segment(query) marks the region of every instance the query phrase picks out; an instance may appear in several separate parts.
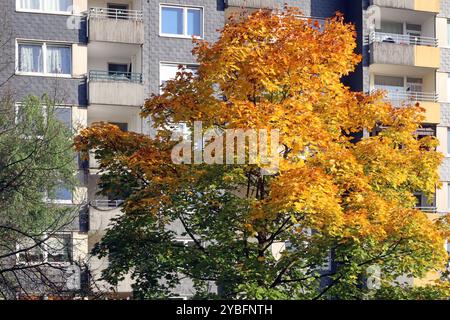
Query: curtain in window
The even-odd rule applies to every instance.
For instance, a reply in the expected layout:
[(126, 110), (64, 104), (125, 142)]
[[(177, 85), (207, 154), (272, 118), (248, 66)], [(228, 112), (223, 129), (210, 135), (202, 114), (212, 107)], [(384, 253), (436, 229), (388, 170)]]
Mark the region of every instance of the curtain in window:
[(71, 48), (67, 47), (47, 46), (47, 72), (54, 74), (71, 74)]
[(33, 45), (19, 44), (19, 71), (28, 72), (43, 72), (42, 45)]
[(44, 0), (44, 5), (45, 11), (60, 12), (69, 11), (69, 7), (72, 6), (72, 0)]
[(35, 10), (39, 10), (40, 8), (40, 0), (19, 0), (19, 8), (22, 9)]

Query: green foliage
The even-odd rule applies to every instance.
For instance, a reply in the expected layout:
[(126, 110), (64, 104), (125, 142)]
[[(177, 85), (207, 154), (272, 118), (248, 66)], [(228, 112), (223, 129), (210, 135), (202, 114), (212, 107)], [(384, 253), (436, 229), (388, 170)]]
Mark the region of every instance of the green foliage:
[(20, 229), (27, 232), (38, 233), (49, 228), (52, 223), (58, 222), (52, 228), (56, 228), (67, 222), (66, 213), (72, 209), (50, 204), (46, 200), (54, 197), (59, 187), (63, 186), (72, 190), (76, 184), (75, 173), (76, 161), (72, 146), (72, 128), (68, 128), (56, 118), (57, 111), (53, 102), (47, 97), (40, 98), (29, 96), (18, 106), (14, 105), (11, 100), (6, 98), (2, 100), (0, 110), (0, 223)]

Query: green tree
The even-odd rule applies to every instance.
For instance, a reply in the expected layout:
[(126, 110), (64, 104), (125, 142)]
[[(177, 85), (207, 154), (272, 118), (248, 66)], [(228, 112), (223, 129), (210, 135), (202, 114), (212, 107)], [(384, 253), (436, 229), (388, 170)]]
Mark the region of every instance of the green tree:
[(45, 276), (48, 268), (57, 268), (38, 258), (46, 244), (46, 241), (57, 233), (63, 231), (76, 217), (80, 208), (76, 206), (62, 206), (51, 199), (57, 199), (57, 193), (64, 188), (72, 191), (77, 184), (75, 152), (73, 150), (73, 135), (72, 128), (63, 123), (58, 115), (59, 110), (51, 99), (47, 97), (39, 98), (30, 96), (17, 106), (13, 101), (6, 93), (0, 102), (0, 297), (13, 298), (16, 293), (29, 294), (44, 290), (51, 294), (58, 290), (58, 286)]

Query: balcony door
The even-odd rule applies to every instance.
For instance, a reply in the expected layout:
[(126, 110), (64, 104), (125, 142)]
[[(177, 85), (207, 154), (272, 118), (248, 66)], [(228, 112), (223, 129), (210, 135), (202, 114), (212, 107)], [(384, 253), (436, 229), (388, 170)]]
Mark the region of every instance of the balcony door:
[(422, 79), (418, 78), (407, 78), (406, 86), (406, 90), (407, 92), (416, 93), (422, 93), (423, 91), (423, 83)]
[(129, 10), (128, 4), (122, 4), (108, 3), (107, 5), (108, 11), (108, 16), (109, 14), (112, 18), (121, 19), (128, 19), (128, 8)]
[(420, 39), (422, 35), (422, 29), (421, 25), (410, 24), (406, 24), (406, 34), (409, 36), (411, 45), (420, 45)]

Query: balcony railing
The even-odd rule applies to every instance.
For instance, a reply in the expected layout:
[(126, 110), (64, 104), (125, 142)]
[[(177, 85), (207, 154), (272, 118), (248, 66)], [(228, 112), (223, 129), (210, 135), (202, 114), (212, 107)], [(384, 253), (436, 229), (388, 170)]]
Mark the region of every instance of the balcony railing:
[(104, 18), (113, 19), (120, 20), (118, 19), (125, 20), (132, 20), (143, 21), (143, 12), (140, 10), (131, 10), (121, 9), (105, 8), (93, 7), (89, 9), (89, 18), (93, 17), (94, 18)]
[(92, 81), (111, 81), (109, 82), (117, 81), (138, 83), (142, 83), (142, 74), (140, 73), (121, 72), (111, 71), (104, 71), (93, 70), (89, 71), (89, 80)]
[(99, 207), (99, 208), (103, 207), (107, 207), (112, 208), (110, 207), (116, 208), (120, 206), (124, 203), (124, 200), (93, 200), (95, 201), (91, 201), (91, 205), (92, 205), (95, 207)]
[[(420, 101), (425, 102), (437, 102), (438, 100), (438, 95), (435, 93), (421, 92), (417, 92), (409, 91), (403, 90), (405, 91), (385, 91), (386, 93), (386, 99), (390, 100), (391, 101), (407, 101), (416, 102)], [(374, 89), (376, 90), (372, 90), (372, 93), (379, 90), (384, 90), (382, 89)]]
[(417, 207), (415, 208), (423, 212), (428, 213), (437, 213), (437, 207), (433, 207), (429, 206), (431, 207)]
[(406, 45), (416, 45), (425, 46), (438, 47), (438, 41), (436, 38), (419, 36), (399, 34), (395, 34), (379, 32), (372, 32), (369, 36), (369, 43), (377, 42), (390, 43)]

